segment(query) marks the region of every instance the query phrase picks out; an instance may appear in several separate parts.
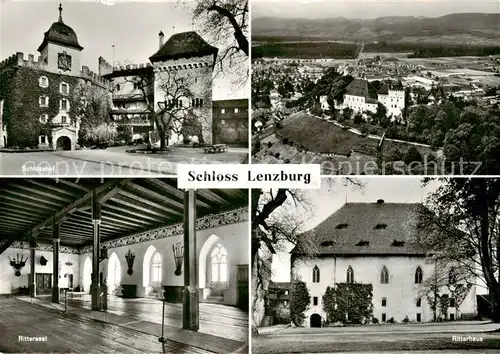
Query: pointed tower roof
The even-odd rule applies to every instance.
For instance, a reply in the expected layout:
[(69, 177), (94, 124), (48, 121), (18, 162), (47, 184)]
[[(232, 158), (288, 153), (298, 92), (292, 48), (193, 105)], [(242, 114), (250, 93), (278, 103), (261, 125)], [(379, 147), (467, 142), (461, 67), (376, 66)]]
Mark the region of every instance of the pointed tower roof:
[(77, 36), (74, 30), (63, 22), (62, 17), (62, 11), (63, 9), (61, 4), (59, 4), (59, 17), (58, 21), (53, 23), (47, 32), (44, 33), (44, 38), (42, 43), (39, 47), (38, 50), (40, 53), (43, 49), (49, 42), (58, 44), (77, 49), (77, 50), (81, 50), (84, 48), (79, 45)]

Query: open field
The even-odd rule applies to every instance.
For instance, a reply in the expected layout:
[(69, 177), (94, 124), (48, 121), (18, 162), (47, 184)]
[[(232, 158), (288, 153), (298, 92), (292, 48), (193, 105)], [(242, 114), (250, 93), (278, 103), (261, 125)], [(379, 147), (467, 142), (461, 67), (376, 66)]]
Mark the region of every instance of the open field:
[(356, 58), (357, 50), (358, 46), (353, 43), (318, 42), (293, 42), (288, 43), (282, 42), (280, 43), (268, 43), (252, 47), (252, 57), (255, 58), (263, 57), (292, 58), (301, 58), (305, 59), (312, 58), (337, 58), (341, 59), (345, 58), (350, 59)]

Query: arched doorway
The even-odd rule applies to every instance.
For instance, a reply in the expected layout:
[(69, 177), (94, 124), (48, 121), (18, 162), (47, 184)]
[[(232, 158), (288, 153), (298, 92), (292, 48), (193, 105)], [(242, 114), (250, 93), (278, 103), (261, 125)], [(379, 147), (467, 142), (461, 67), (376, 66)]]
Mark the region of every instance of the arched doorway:
[(71, 150), (71, 140), (69, 137), (65, 136), (62, 136), (58, 138), (56, 142), (56, 150), (63, 150), (67, 151)]
[(108, 277), (107, 281), (108, 291), (109, 294), (114, 293), (120, 293), (121, 283), (121, 267), (120, 262), (115, 252), (113, 252), (109, 259), (108, 264)]
[(321, 327), (322, 323), (322, 319), (320, 315), (318, 314), (312, 314), (310, 317), (310, 327)]
[(83, 291), (88, 292), (90, 291), (91, 280), (92, 266), (91, 261), (89, 257), (87, 257), (84, 262), (83, 273), (83, 280), (82, 278)]

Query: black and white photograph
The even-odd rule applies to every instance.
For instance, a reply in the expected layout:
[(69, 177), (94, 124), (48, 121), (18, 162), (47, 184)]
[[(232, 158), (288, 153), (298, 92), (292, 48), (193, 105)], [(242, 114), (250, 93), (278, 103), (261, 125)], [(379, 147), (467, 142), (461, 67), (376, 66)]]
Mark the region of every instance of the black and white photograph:
[(336, 352), (431, 353), (455, 353), (464, 348), (482, 353), (496, 353), (500, 347), (499, 219), (500, 180), (479, 178), (422, 179), (418, 177), (387, 177), (378, 178), (324, 178), (320, 190), (270, 189), (252, 190), (252, 353), (332, 353)]
[(347, 1), (253, 0), (252, 5), (252, 163), (322, 164), (322, 173), (336, 175), (497, 175), (500, 168), (499, 156), (500, 116), (500, 6), (497, 0), (471, 1), (430, 1), (407, 0), (377, 1), (357, 0)]
[(249, 7), (246, 1), (199, 0), (164, 2), (112, 1), (94, 2), (84, 1), (42, 2), (2, 1), (0, 8), (1, 25), (0, 92), (0, 174), (10, 176), (76, 176), (175, 175), (177, 164), (209, 164), (218, 163), (239, 164), (248, 162), (249, 138)]
[(248, 353), (249, 323), (249, 248), (248, 189), (179, 189), (176, 179), (75, 179), (27, 178), (23, 179), (0, 179), (0, 352), (8, 353)]

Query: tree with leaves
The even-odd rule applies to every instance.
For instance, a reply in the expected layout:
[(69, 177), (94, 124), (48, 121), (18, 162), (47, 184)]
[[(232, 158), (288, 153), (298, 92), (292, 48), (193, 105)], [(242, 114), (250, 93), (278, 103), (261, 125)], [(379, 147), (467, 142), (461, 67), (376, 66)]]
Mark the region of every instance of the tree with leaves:
[(290, 318), (293, 324), (297, 326), (302, 326), (305, 318), (304, 312), (308, 309), (311, 302), (311, 297), (307, 288), (306, 283), (298, 279), (294, 279), (292, 282), (292, 288), (290, 296)]
[[(97, 132), (109, 131), (112, 124), (109, 113), (112, 105), (111, 100), (111, 95), (108, 89), (95, 85), (88, 85), (86, 81), (81, 81), (71, 92), (72, 97), (71, 102), (71, 112), (73, 112), (74, 119), (79, 123), (79, 140), (84, 145), (88, 143), (95, 143), (92, 137), (97, 137)], [(101, 139), (112, 138), (112, 134), (99, 134)], [(108, 126), (107, 129), (103, 127)]]
[(500, 279), (499, 275), (500, 263), (500, 179), (492, 178), (450, 178), (441, 180), (443, 184), (427, 198), (426, 207), (422, 208), (418, 228), (417, 241), (426, 248), (428, 252), (433, 254), (434, 261), (459, 267), (469, 277), (483, 280), (495, 302), (494, 320), (500, 322)]

